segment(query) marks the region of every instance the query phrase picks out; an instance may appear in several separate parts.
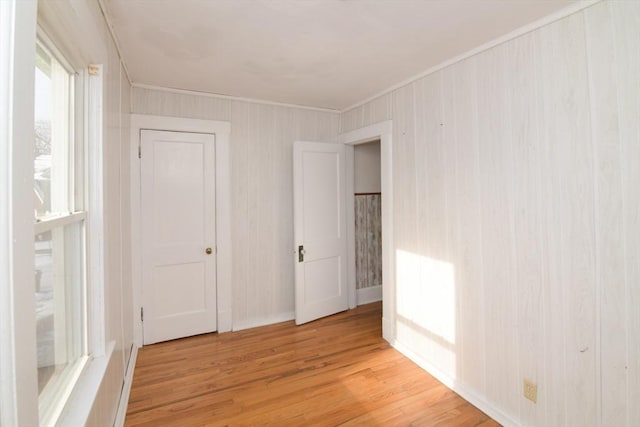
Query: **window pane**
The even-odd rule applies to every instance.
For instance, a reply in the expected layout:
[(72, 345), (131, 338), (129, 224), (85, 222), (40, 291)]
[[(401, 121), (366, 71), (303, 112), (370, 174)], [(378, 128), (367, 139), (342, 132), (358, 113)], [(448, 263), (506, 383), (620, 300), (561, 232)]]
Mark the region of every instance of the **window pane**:
[(84, 221), (57, 228), (35, 236), (35, 294), (36, 300), (38, 376), (40, 399), (41, 404), (45, 403), (63, 387), (75, 364), (85, 354), (84, 311)]
[(34, 206), (36, 218), (71, 212), (73, 208), (69, 194), (73, 184), (73, 170), (72, 166), (73, 140), (70, 130), (70, 110), (72, 93), (71, 82), (72, 76), (39, 44), (36, 51), (35, 88), (35, 107), (34, 176)]
[(35, 137), (34, 154), (35, 160), (34, 177), (35, 181), (34, 188), (34, 199), (36, 215), (40, 217), (51, 211), (50, 196), (51, 162), (51, 85), (50, 68), (51, 58), (42, 51), (42, 49), (38, 49), (35, 73)]

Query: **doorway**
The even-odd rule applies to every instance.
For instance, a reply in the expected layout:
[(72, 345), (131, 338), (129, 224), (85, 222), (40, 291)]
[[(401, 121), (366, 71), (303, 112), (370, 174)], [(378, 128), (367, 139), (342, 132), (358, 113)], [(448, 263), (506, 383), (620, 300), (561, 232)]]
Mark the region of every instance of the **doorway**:
[(355, 226), (354, 240), (355, 244), (355, 261), (356, 305), (361, 305), (382, 300), (382, 228), (381, 205), (381, 179), (380, 140), (354, 145), (354, 204)]
[[(395, 343), (395, 269), (393, 231), (393, 195), (392, 144), (393, 140), (392, 131), (392, 121), (389, 120), (344, 133), (339, 136), (339, 140), (347, 146), (347, 194), (355, 194), (354, 155), (354, 146), (378, 140), (380, 141), (380, 171), (381, 193), (384, 197), (381, 198), (381, 219), (382, 227), (381, 234), (382, 256), (382, 301), (383, 311), (382, 326), (383, 338), (391, 343)], [(348, 265), (349, 301), (350, 308), (354, 308), (357, 303), (355, 249), (355, 236), (354, 197), (347, 197), (348, 252), (351, 256)]]

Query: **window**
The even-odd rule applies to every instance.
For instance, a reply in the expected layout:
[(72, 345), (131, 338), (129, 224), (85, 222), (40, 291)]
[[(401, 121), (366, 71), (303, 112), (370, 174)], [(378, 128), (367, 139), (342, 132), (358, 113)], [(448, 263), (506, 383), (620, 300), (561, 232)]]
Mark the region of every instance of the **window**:
[(36, 47), (35, 90), (34, 189), (35, 279), (37, 362), (39, 397), (39, 414), (41, 424), (48, 424), (58, 416), (87, 359), (87, 304), (85, 230), (87, 213), (85, 209), (84, 184), (86, 179), (83, 138), (76, 138), (75, 113), (76, 98), (76, 76), (52, 47), (39, 40)]

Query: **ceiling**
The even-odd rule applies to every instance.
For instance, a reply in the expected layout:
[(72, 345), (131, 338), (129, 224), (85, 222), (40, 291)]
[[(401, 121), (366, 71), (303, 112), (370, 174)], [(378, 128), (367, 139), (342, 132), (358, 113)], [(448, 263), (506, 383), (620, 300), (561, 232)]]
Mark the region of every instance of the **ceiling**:
[(133, 83), (309, 106), (342, 110), (445, 61), (565, 7), (575, 2), (571, 0), (104, 0), (105, 6)]

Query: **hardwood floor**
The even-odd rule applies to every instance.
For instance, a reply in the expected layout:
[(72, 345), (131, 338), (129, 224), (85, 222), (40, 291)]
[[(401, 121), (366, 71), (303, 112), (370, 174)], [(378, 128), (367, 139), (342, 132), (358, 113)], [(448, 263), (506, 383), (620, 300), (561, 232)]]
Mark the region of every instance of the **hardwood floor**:
[(125, 426), (274, 425), (320, 425), (324, 426), (349, 425), (386, 426), (418, 425), (427, 426), (498, 426), (493, 420), (440, 383), (390, 346), (381, 337), (381, 303), (374, 303), (297, 327), (291, 322), (225, 334), (209, 334), (147, 346), (139, 351)]

